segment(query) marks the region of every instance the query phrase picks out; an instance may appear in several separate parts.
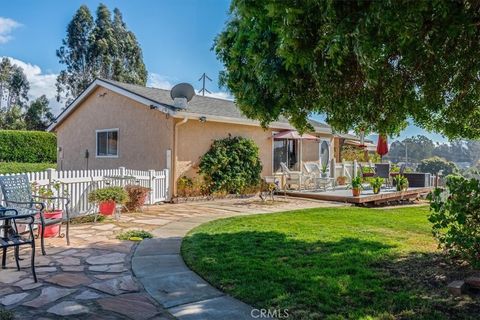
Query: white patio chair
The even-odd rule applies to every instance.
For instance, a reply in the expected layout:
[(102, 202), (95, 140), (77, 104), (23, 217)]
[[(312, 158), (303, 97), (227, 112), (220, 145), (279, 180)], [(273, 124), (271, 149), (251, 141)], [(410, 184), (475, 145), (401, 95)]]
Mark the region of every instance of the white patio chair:
[(300, 190), (305, 186), (304, 184), (308, 182), (311, 178), (311, 176), (309, 175), (304, 174), (300, 171), (292, 171), (288, 168), (286, 164), (282, 162), (280, 164), (283, 174), (284, 172), (285, 178), (285, 184), (289, 186), (289, 187), (293, 184), (297, 185), (299, 191)]

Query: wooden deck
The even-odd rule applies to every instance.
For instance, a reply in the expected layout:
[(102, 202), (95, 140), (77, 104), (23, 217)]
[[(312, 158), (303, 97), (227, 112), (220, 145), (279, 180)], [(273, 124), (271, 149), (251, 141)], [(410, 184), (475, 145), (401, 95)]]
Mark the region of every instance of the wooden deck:
[[(337, 202), (345, 202), (360, 205), (373, 205), (396, 201), (415, 199), (427, 194), (434, 189), (431, 187), (426, 187), (422, 188), (410, 188), (406, 191), (399, 192), (394, 189), (382, 189), (379, 194), (374, 194), (371, 189), (363, 190), (361, 195), (353, 198), (351, 189), (342, 189), (323, 191), (301, 190), (302, 191), (294, 190), (287, 190), (286, 195), (294, 197), (298, 197)], [(283, 191), (278, 194), (284, 194)]]

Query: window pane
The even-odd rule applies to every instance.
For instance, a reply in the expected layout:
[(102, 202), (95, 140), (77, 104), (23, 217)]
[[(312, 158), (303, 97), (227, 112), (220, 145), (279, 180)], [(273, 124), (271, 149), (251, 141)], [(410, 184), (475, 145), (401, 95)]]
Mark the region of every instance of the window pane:
[(286, 163), (287, 161), (287, 147), (286, 140), (274, 140), (274, 172), (280, 170), (280, 163), (282, 162)]
[(116, 131), (112, 131), (108, 133), (108, 154), (116, 156), (117, 154), (117, 146), (118, 132)]
[(107, 132), (98, 132), (97, 135), (97, 155), (99, 156), (103, 156), (107, 155)]

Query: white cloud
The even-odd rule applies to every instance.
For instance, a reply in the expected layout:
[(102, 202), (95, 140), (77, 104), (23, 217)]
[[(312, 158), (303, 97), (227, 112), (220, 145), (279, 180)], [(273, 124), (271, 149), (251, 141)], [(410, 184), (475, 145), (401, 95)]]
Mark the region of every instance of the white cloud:
[[(157, 88), (169, 90), (177, 83), (181, 81), (174, 81), (174, 79), (154, 73), (150, 73), (147, 82), (147, 86)], [(205, 96), (211, 97), (228, 100), (233, 100), (233, 97), (229, 93), (220, 91), (218, 92), (210, 92), (212, 93), (205, 92)], [(195, 91), (197, 95), (200, 95), (200, 89), (196, 89)]]
[(56, 89), (55, 85), (57, 76), (57, 74), (51, 73), (43, 73), (40, 67), (11, 57), (8, 57), (12, 64), (16, 65), (22, 68), (30, 84), (30, 89), (28, 94), (30, 101), (44, 95), (49, 99), (51, 109), (54, 114), (58, 114), (61, 110), (64, 105), (56, 101)]
[(21, 24), (12, 19), (0, 17), (0, 44), (2, 44), (6, 43), (10, 40), (12, 39), (11, 32), (16, 28), (20, 26), (21, 26)]

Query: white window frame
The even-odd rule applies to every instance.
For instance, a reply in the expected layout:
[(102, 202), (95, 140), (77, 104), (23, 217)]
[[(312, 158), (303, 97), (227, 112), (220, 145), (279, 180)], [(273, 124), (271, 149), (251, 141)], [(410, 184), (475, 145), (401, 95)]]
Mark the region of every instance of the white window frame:
[[(118, 158), (119, 156), (119, 128), (111, 128), (107, 129), (100, 129), (95, 131), (95, 152), (96, 158)], [(117, 132), (117, 154), (115, 155), (98, 155), (98, 133), (102, 133), (100, 132)]]
[(326, 142), (327, 144), (328, 149), (329, 157), (327, 165), (328, 171), (330, 170), (330, 164), (333, 154), (332, 156), (332, 151), (331, 149), (332, 143), (331, 139), (325, 138), (319, 138), (318, 150), (319, 158), (320, 165), (323, 166), (323, 165), (321, 162), (321, 146), (323, 142)]

